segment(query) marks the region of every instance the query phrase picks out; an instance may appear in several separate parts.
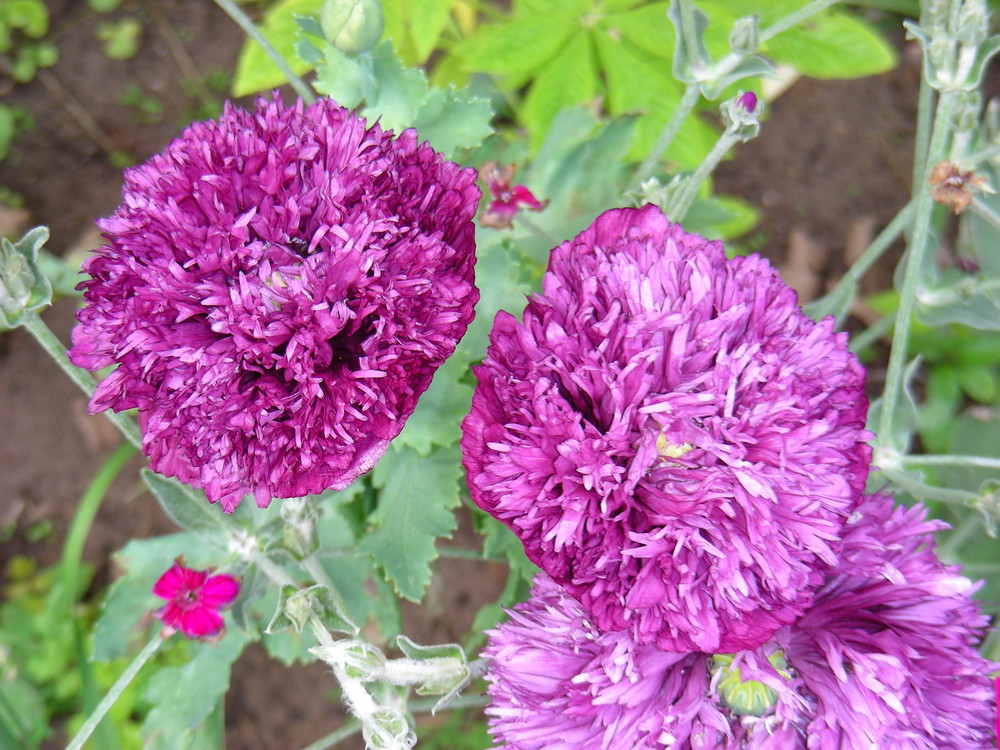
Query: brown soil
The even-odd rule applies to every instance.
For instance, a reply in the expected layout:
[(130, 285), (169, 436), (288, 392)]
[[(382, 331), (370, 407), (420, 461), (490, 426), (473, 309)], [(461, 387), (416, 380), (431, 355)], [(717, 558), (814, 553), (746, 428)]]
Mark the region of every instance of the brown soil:
[[(108, 151), (124, 152), (137, 162), (160, 150), (186, 123), (199, 100), (187, 94), (189, 61), (204, 76), (214, 70), (232, 71), (243, 35), (209, 0), (133, 0), (113, 15), (97, 18), (82, 1), (49, 0), (61, 60), (49, 73), (6, 94), (5, 102), (23, 106), (35, 116), (37, 129), (18, 138), (9, 158), (0, 164), (0, 183), (22, 194), (31, 225), (46, 224), (53, 230), (49, 247), (59, 253), (81, 242), (94, 246), (93, 219), (110, 214), (119, 200), (121, 176)], [(850, 82), (800, 81), (772, 105), (759, 139), (740, 147), (735, 158), (718, 169), (716, 191), (744, 196), (763, 210), (763, 221), (744, 243), (774, 259), (809, 297), (839, 275), (858, 246), (884, 226), (907, 200), (918, 73), (910, 54), (901, 69), (877, 78)], [(28, 554), (46, 565), (55, 561), (80, 494), (118, 440), (102, 417), (86, 417), (84, 398), (25, 333), (0, 334), (0, 528), (6, 540), (0, 549), (0, 570), (14, 554)], [(343, 717), (336, 705), (325, 698), (335, 683), (320, 665), (288, 669), (267, 659), (255, 646), (237, 663), (227, 706), (227, 736), (230, 748), (273, 750), (302, 747), (336, 728)], [(417, 640), (458, 639), (469, 625), (478, 602), (497, 596), (503, 573), (452, 559), (442, 566), (423, 614), (406, 606), (407, 631)], [(88, 538), (84, 556), (98, 566), (98, 581), (110, 579), (109, 556), (129, 539), (174, 531), (173, 525), (137, 484), (137, 459), (108, 495)], [(103, 55), (94, 34), (98, 22), (130, 14), (143, 21), (142, 53), (129, 61), (114, 62)], [(149, 121), (120, 100), (135, 85), (162, 103), (162, 115)], [(73, 322), (73, 303), (64, 300), (43, 316), (65, 342)], [(872, 282), (879, 288), (888, 284), (885, 269)], [(459, 544), (474, 545), (464, 526)]]

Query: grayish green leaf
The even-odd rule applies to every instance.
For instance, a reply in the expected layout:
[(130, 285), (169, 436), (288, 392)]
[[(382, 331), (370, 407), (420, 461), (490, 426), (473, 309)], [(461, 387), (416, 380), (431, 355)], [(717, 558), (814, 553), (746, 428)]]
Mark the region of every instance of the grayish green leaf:
[(373, 484), (380, 489), (379, 504), (370, 519), (374, 529), (360, 541), (359, 552), (370, 554), (392, 583), (399, 595), (412, 601), (419, 601), (431, 579), (431, 563), (439, 556), (435, 544), (437, 537), (450, 536), (456, 525), (453, 510), (459, 502), (457, 481), (462, 474), (457, 447), (440, 448), (424, 458), (407, 446), (393, 445), (373, 471)]

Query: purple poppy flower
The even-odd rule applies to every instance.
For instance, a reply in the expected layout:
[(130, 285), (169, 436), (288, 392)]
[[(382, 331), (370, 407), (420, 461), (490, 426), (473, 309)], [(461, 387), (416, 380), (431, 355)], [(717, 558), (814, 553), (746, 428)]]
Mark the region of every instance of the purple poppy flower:
[(305, 109), (260, 99), (254, 112), (227, 106), (220, 120), (193, 124), (161, 154), (126, 172), (123, 202), (112, 217), (99, 223), (108, 241), (84, 266), (91, 278), (81, 284), (86, 302), (74, 333), (73, 362), (91, 370), (118, 364), (92, 398), (91, 412), (138, 408), (145, 450), (156, 470), (202, 488), (229, 513), (248, 492), (264, 507), (272, 499), (343, 488), (372, 467), (398, 433), (439, 365), (450, 355), (469, 324), (478, 293), (473, 283), (474, 217), (480, 195), (475, 171), (447, 162), (408, 129), (397, 138), (325, 99)]
[(860, 500), (868, 469), (864, 373), (830, 320), (816, 324), (800, 312), (793, 293), (766, 262), (757, 256), (727, 260), (721, 245), (687, 233), (651, 207), (608, 211), (583, 233), (553, 250), (541, 294), (530, 299), (521, 324), (505, 312), (498, 313), (461, 442), (473, 500), (517, 533), (531, 559), (578, 599), (600, 631), (628, 629), (635, 640), (669, 650), (734, 651), (758, 646), (807, 607), (819, 580), (817, 562), (835, 563), (842, 526)]
[(636, 644), (628, 631), (600, 632), (579, 602), (546, 575), (538, 575), (531, 599), (512, 610), (510, 620), (489, 633), (486, 655), (491, 658), (488, 716), (496, 743), (510, 750), (797, 750), (835, 748), (918, 750), (991, 749), (995, 700), (989, 672), (996, 667), (982, 658), (975, 648), (987, 621), (970, 597), (976, 586), (935, 559), (931, 534), (940, 524), (925, 521), (923, 509), (894, 509), (888, 497), (870, 498), (847, 528), (839, 566), (827, 569), (813, 605), (793, 624), (782, 628), (762, 647), (728, 656), (664, 651), (651, 644)]

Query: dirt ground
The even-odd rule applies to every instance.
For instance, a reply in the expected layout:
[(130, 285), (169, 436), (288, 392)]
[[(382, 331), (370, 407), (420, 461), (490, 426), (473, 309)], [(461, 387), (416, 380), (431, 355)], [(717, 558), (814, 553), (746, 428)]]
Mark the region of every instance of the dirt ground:
[[(32, 112), (38, 128), (17, 138), (10, 156), (0, 164), (0, 183), (24, 196), (28, 227), (44, 223), (52, 229), (50, 248), (57, 252), (98, 244), (92, 220), (111, 213), (119, 201), (121, 178), (110, 152), (122, 152), (137, 162), (160, 150), (186, 124), (202, 99), (216, 96), (204, 86), (220, 71), (232, 71), (243, 34), (208, 0), (130, 0), (117, 15), (133, 14), (142, 20), (142, 55), (119, 63), (101, 53), (94, 34), (99, 20), (82, 1), (48, 0), (60, 53), (60, 63), (30, 84), (0, 94)], [(742, 196), (763, 209), (762, 223), (743, 243), (771, 258), (806, 298), (818, 295), (907, 201), (918, 73), (912, 49), (904, 47), (902, 66), (889, 74), (861, 81), (799, 81), (770, 107), (761, 135), (717, 171), (716, 191)], [(102, 418), (85, 416), (85, 399), (27, 335), (16, 332), (0, 336), (0, 529), (6, 529), (0, 549), (0, 571), (14, 554), (28, 554), (46, 564), (55, 561), (79, 496), (118, 439)], [(324, 699), (334, 682), (321, 665), (286, 669), (252, 647), (236, 667), (227, 707), (227, 743), (236, 750), (274, 750), (301, 747), (334, 730), (342, 719), (334, 704)], [(407, 607), (407, 630), (415, 637), (458, 638), (470, 622), (478, 602), (496, 594), (502, 575), (474, 564), (451, 560), (440, 566), (429, 616)], [(105, 500), (87, 542), (85, 557), (99, 566), (97, 580), (108, 581), (108, 556), (130, 538), (174, 531), (173, 525), (137, 484), (137, 459)], [(47, 322), (67, 343), (73, 320), (73, 302), (63, 301), (45, 314)], [(159, 102), (163, 112), (155, 116), (123, 103), (123, 96), (138, 91)], [(887, 285), (888, 266), (875, 272), (867, 291)], [(202, 85), (190, 78), (198, 70)]]

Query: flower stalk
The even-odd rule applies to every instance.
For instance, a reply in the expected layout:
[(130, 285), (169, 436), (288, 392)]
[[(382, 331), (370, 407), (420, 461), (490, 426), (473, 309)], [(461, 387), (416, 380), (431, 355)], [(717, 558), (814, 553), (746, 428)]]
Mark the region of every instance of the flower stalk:
[(165, 628), (160, 632), (154, 635), (151, 639), (126, 668), (84, 723), (65, 750), (80, 750), (111, 708), (141, 669), (155, 654), (165, 641), (169, 638), (173, 631)]
[[(89, 399), (93, 397), (97, 384), (96, 380), (87, 370), (77, 367), (69, 360), (66, 349), (36, 312), (26, 311), (23, 315), (22, 324), (56, 363), (61, 368)], [(105, 414), (131, 444), (137, 448), (142, 449), (142, 438), (137, 424), (125, 414), (111, 411)]]
[(284, 58), (250, 19), (232, 0), (215, 0), (217, 5), (252, 39), (261, 47), (286, 77), (294, 91), (308, 104), (315, 102), (316, 98), (312, 90), (299, 76), (294, 73)]
[(875, 464), (879, 463), (879, 453), (887, 450), (899, 401), (904, 386), (903, 374), (907, 358), (910, 331), (930, 240), (930, 228), (934, 204), (927, 181), (933, 166), (943, 159), (952, 125), (952, 111), (956, 102), (956, 92), (947, 90), (941, 94), (937, 107), (927, 158), (923, 160), (925, 174), (919, 191), (914, 198), (914, 221), (906, 255), (902, 286), (900, 290), (900, 305), (894, 330), (877, 431)]

